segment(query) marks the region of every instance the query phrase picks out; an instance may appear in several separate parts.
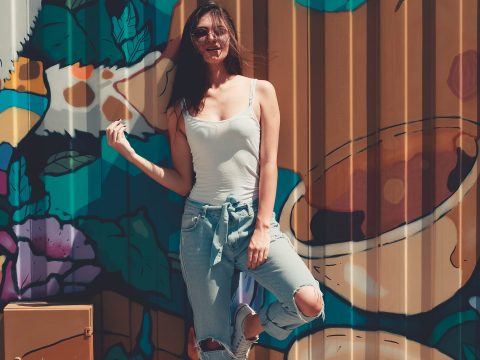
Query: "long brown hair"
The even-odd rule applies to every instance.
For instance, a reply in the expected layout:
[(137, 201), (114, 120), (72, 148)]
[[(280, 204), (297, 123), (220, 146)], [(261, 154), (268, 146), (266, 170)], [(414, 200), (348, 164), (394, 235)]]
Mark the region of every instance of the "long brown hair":
[(232, 18), (228, 12), (213, 1), (210, 1), (196, 8), (187, 20), (184, 27), (177, 59), (176, 74), (170, 100), (168, 106), (177, 106), (183, 98), (187, 109), (192, 109), (195, 115), (202, 110), (204, 104), (203, 100), (206, 92), (211, 85), (208, 75), (208, 68), (202, 57), (197, 51), (193, 43), (191, 34), (196, 28), (201, 17), (209, 12), (212, 15), (214, 22), (218, 24), (223, 21), (227, 28), (230, 38), (229, 50), (224, 62), (227, 72), (232, 75), (242, 75), (243, 62), (238, 41), (237, 32)]

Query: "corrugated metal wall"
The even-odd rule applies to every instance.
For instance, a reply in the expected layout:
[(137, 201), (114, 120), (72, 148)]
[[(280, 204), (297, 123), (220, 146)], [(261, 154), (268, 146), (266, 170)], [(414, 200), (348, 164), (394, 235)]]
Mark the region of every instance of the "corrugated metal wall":
[[(325, 294), (326, 318), (300, 328), (283, 342), (263, 335), (251, 359), (480, 359), (480, 291), (478, 223), (478, 57), (480, 8), (476, 0), (229, 0), (219, 1), (234, 17), (248, 62), (245, 75), (271, 81), (275, 85), (282, 115), (278, 163), (280, 168), (275, 212), (282, 227), (321, 284)], [(1, 50), (0, 131), (0, 260), (2, 265), (1, 304), (19, 299), (94, 302), (97, 359), (178, 359), (193, 356), (191, 319), (178, 262), (178, 232), (183, 199), (154, 183), (108, 148), (103, 131), (110, 122), (122, 117), (128, 120), (130, 139), (137, 151), (158, 164), (170, 165), (164, 110), (172, 81), (172, 39), (180, 34), (185, 20), (200, 1), (150, 0), (5, 0), (0, 5)], [(233, 302), (241, 296), (257, 308), (273, 299), (269, 293), (245, 279)]]

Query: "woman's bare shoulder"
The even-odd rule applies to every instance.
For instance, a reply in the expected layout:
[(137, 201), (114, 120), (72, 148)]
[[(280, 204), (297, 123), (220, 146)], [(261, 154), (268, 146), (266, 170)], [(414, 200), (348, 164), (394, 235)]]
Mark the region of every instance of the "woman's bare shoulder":
[(274, 87), (272, 83), (267, 80), (257, 80), (256, 90), (260, 104), (263, 104), (267, 102), (276, 102), (276, 92)]
[(273, 85), (270, 81), (266, 80), (257, 80), (257, 86), (256, 84), (257, 90), (257, 91), (263, 94), (270, 94), (275, 93), (275, 89)]

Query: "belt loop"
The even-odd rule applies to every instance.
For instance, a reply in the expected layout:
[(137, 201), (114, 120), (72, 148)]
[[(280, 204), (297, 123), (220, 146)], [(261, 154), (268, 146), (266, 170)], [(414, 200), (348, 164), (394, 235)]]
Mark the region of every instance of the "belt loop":
[(248, 214), (251, 218), (254, 214), (254, 212), (252, 204), (248, 203), (247, 207), (248, 213)]
[(202, 206), (201, 217), (204, 218), (205, 218), (207, 210), (209, 205), (207, 204), (206, 204)]

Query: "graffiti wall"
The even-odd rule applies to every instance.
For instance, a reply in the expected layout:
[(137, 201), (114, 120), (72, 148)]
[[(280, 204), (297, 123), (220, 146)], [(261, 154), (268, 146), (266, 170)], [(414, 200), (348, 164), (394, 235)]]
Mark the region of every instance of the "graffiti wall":
[[(274, 209), (280, 225), (323, 288), (327, 316), (297, 330), (282, 342), (263, 333), (251, 359), (480, 359), (480, 287), (478, 214), (480, 207), (478, 150), (479, 122), (478, 60), (480, 12), (477, 0), (226, 0), (218, 2), (227, 8), (237, 23), (241, 43), (246, 47), (246, 75), (271, 81), (275, 85), (281, 112), (278, 190)], [(139, 154), (162, 166), (171, 166), (165, 114), (175, 70), (173, 58), (184, 21), (201, 0), (5, 0), (0, 5), (0, 28), (3, 38), (0, 48), (0, 307), (17, 300), (94, 303), (95, 359), (195, 359), (191, 314), (181, 274), (178, 256), (180, 220), (184, 198), (158, 185), (118, 155), (106, 144), (105, 129), (115, 119), (127, 119), (129, 141)], [(241, 299), (258, 308), (273, 300), (273, 296), (240, 273), (239, 286), (232, 298), (232, 305)], [(41, 355), (42, 348), (29, 351)]]

